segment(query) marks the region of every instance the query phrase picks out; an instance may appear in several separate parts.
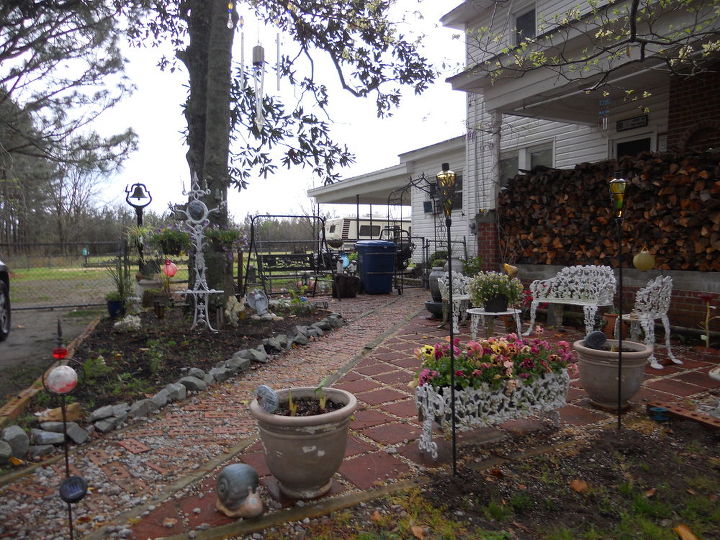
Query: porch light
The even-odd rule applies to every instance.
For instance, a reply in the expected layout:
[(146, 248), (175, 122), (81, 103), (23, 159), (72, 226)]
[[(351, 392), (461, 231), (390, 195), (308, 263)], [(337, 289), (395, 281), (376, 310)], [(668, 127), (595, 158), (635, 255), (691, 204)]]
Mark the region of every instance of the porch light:
[(616, 218), (623, 218), (622, 214), (624, 205), (624, 197), (627, 181), (623, 178), (622, 178), (620, 173), (616, 171), (614, 179), (611, 180), (609, 185), (610, 187), (611, 201)]
[(441, 165), (442, 170), (436, 174), (437, 185), (440, 193), (441, 202), (444, 214), (447, 219), (451, 216), (454, 199), (456, 180), (456, 172), (450, 171), (448, 162)]

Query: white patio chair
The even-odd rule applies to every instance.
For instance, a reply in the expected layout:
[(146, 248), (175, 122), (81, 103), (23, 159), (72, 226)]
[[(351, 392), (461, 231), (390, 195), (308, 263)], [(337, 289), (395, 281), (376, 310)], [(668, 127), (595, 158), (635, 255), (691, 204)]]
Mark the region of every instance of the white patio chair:
[[(639, 289), (636, 294), (635, 302), (632, 312), (622, 315), (622, 320), (631, 322), (631, 339), (638, 340), (641, 328), (645, 335), (644, 343), (654, 348), (655, 342), (655, 320), (660, 319), (663, 324), (665, 335), (665, 343), (669, 358), (676, 364), (684, 363), (675, 357), (670, 347), (670, 327), (668, 315), (672, 292), (672, 278), (668, 276), (659, 276), (647, 283), (646, 287)], [(663, 369), (662, 365), (657, 360), (653, 352), (648, 360), (653, 369)], [(618, 335), (620, 320), (620, 316), (616, 320), (614, 334)]]
[(452, 272), (453, 298), (453, 304), (451, 308), (448, 304), (449, 299), (448, 288), (449, 276), (447, 272), (442, 276), (438, 277), (438, 284), (442, 299), (443, 305), (443, 325), (447, 320), (447, 314), (450, 310), (454, 333), (459, 333), (459, 323), (461, 316), (463, 320), (467, 320), (467, 310), (470, 304), (470, 297), (468, 291), (469, 278), (460, 273), (456, 272)]

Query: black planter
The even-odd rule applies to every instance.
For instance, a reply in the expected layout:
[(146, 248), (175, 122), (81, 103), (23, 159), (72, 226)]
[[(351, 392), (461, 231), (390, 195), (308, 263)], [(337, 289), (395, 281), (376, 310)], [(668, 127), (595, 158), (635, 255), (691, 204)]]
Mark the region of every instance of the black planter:
[(107, 307), (109, 315), (113, 319), (123, 315), (125, 310), (123, 301), (119, 300), (107, 300)]
[(502, 295), (496, 295), (488, 299), (484, 304), (484, 312), (502, 312), (507, 311), (508, 307), (508, 300), (506, 296)]

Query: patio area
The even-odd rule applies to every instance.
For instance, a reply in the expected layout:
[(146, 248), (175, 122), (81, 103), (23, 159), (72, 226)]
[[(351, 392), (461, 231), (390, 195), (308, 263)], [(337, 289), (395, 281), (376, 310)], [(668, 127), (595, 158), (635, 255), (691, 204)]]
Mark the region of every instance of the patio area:
[[(418, 451), (420, 430), (413, 389), (407, 385), (415, 378), (420, 364), (414, 353), (418, 347), (442, 340), (448, 333), (422, 308), (428, 292), (409, 288), (402, 296), (367, 296), (330, 302), (330, 310), (342, 313), (349, 324), (300, 348), (292, 349), (266, 365), (167, 408), (158, 415), (95, 440), (89, 445), (74, 448), (70, 458), (72, 470), (88, 479), (92, 492), (74, 508), (76, 528), (89, 538), (123, 537), (128, 538), (185, 537), (202, 533), (202, 538), (243, 536), (283, 522), (319, 515), (338, 505), (349, 506), (406, 481), (420, 479), (425, 469), (449, 468), (449, 443), (438, 433), (434, 439), (442, 443), (437, 463)], [(361, 403), (354, 416), (344, 462), (335, 477), (331, 493), (316, 501), (301, 503), (271, 497), (278, 489), (266, 466), (254, 422), (246, 408), (260, 383), (276, 387), (314, 385), (327, 375), (331, 386), (353, 392)], [(647, 416), (646, 405), (651, 402), (669, 403), (695, 414), (699, 408), (717, 405), (720, 383), (708, 377), (708, 371), (720, 363), (720, 356), (675, 343), (672, 350), (684, 365), (671, 365), (663, 345), (656, 346), (657, 359), (666, 366), (661, 370), (646, 368), (644, 383), (624, 421)], [(56, 485), (62, 475), (63, 463), (56, 459), (8, 482), (4, 487), (3, 535), (12, 537), (53, 536), (66, 527), (66, 508), (57, 496)], [(463, 446), (528, 435), (553, 421), (561, 435), (571, 437), (615, 424), (617, 415), (592, 407), (578, 380), (573, 380), (565, 405), (558, 413), (510, 421), (495, 427), (463, 432), (459, 437), (458, 456), (463, 456)], [(258, 470), (267, 514), (255, 520), (230, 519), (215, 509), (216, 474), (229, 463), (245, 462)], [(581, 328), (544, 329), (543, 340), (572, 342), (584, 336)], [(460, 340), (470, 340), (470, 326), (460, 326)], [(499, 322), (495, 330), (505, 330)]]

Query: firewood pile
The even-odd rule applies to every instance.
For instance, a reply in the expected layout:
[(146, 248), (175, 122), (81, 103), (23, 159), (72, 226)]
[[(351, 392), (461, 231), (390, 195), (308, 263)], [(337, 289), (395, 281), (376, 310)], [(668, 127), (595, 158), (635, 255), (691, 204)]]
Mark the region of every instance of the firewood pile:
[(567, 170), (536, 168), (528, 174), (518, 175), (509, 181), (508, 187), (500, 193), (498, 211), (500, 230), (500, 252), (506, 261), (533, 264), (573, 265), (577, 264), (618, 265), (617, 227), (610, 208), (609, 182), (615, 170), (622, 171), (627, 181), (623, 231), (623, 267), (631, 266), (632, 256), (645, 247), (656, 256), (657, 268), (671, 270), (720, 271), (720, 153), (686, 155), (642, 153), (636, 157), (590, 164), (585, 162)]

